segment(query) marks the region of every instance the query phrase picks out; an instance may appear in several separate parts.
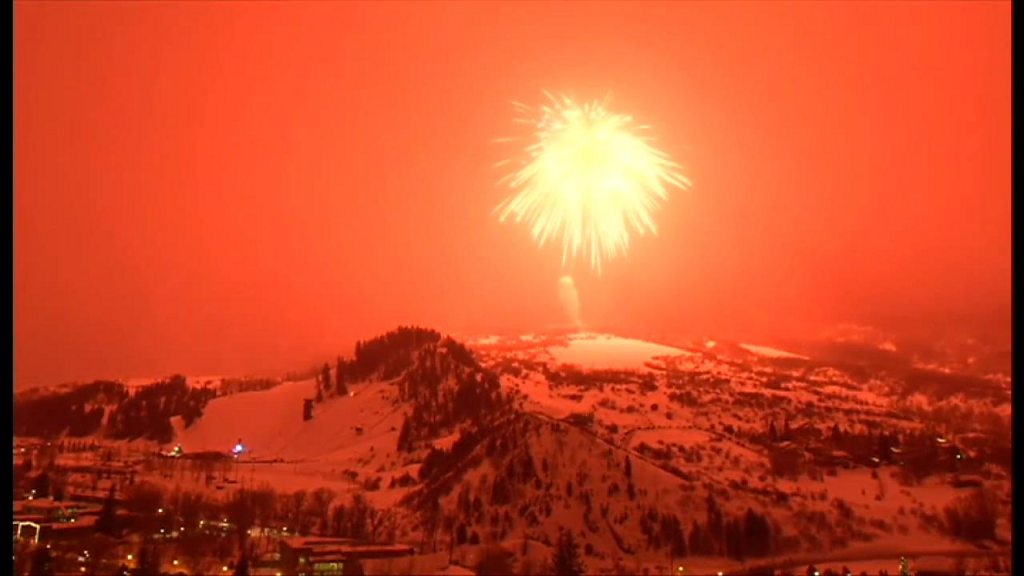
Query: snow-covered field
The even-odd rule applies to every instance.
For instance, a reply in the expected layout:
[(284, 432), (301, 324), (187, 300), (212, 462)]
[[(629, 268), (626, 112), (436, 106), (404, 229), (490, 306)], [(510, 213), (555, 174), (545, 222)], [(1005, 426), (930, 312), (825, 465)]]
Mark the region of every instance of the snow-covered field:
[(567, 345), (550, 347), (550, 351), (557, 363), (578, 365), (589, 369), (643, 369), (646, 363), (656, 358), (689, 355), (690, 352), (680, 349), (633, 339), (600, 334), (580, 334), (570, 336)]

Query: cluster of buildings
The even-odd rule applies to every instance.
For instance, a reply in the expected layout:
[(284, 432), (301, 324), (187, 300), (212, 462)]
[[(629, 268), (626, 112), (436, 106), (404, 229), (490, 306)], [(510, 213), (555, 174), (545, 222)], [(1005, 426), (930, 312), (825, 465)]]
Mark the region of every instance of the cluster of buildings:
[(331, 538), (299, 538), (283, 538), (279, 544), (279, 565), (281, 576), (345, 576), (364, 573), (362, 565), (365, 561), (405, 557), (415, 554), (412, 546), (398, 544), (373, 544), (363, 543), (349, 539)]
[(14, 540), (31, 541), (35, 543), (51, 541), (71, 541), (83, 538), (93, 533), (101, 509), (100, 505), (78, 502), (59, 502), (48, 499), (29, 499), (14, 501)]

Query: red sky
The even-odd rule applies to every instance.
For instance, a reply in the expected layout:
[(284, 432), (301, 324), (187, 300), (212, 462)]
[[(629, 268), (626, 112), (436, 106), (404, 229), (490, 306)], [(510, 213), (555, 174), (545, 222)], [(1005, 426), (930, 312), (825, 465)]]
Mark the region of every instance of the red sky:
[(514, 132), (512, 100), (540, 104), (541, 90), (566, 91), (586, 100), (612, 94), (610, 106), (652, 126), (658, 145), (684, 166), (695, 187), (674, 195), (657, 216), (660, 236), (633, 241), (628, 257), (608, 263), (603, 278), (577, 272), (584, 322), (633, 335), (737, 335), (763, 339), (851, 321), (899, 330), (932, 327), (981, 330), (1008, 341), (1010, 328), (1010, 2), (513, 3), (16, 2), (14, 32), (15, 384), (22, 385), (130, 375), (233, 374), (301, 368), (348, 349), (353, 340), (411, 322), (454, 333), (533, 332), (566, 321), (558, 299), (559, 249), (536, 250), (523, 227), (499, 223), (490, 211), (503, 196), (493, 164), (515, 150), (490, 141)]

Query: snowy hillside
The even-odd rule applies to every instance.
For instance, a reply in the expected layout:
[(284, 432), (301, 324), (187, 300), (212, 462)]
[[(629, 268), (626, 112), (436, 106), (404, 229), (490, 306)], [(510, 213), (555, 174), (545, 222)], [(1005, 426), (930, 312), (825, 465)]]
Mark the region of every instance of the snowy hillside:
[(352, 396), (331, 399), (315, 406), (312, 420), (303, 421), (303, 400), (315, 398), (315, 380), (297, 382), (287, 382), (266, 391), (247, 392), (216, 398), (208, 404), (203, 417), (188, 429), (179, 428), (177, 442), (190, 451), (229, 451), (241, 438), (250, 459), (280, 459), (291, 460), (316, 459), (327, 460), (341, 458), (350, 453), (360, 453), (384, 438), (394, 443), (397, 433), (391, 429), (401, 424), (401, 412), (395, 407), (396, 391), (386, 383), (377, 382), (352, 385)]
[[(284, 494), (325, 488), (342, 499), (361, 494), (374, 506), (395, 511), (399, 536), (434, 548), (451, 545), (454, 556), (469, 564), (481, 545), (503, 545), (538, 571), (550, 554), (560, 527), (578, 534), (587, 566), (595, 570), (666, 571), (674, 559), (685, 558), (691, 573), (734, 569), (745, 564), (848, 558), (867, 566), (898, 548), (909, 554), (972, 553), (974, 543), (948, 525), (949, 510), (969, 510), (979, 482), (996, 502), (1008, 501), (1009, 407), (996, 396), (988, 404), (960, 396), (953, 399), (915, 381), (812, 364), (805, 356), (769, 347), (717, 342), (688, 349), (602, 334), (483, 338), (466, 347), (433, 331), (402, 329), (356, 345), (356, 357), (325, 366), (318, 378), (214, 396), (188, 426), (182, 416), (172, 418), (174, 440), (188, 455), (210, 451), (224, 455), (217, 473), (201, 462), (164, 460), (146, 480), (229, 497), (240, 489), (267, 487)], [(986, 545), (999, 547), (1009, 539), (1007, 516), (1001, 512)], [(237, 460), (227, 455), (239, 439), (246, 449)], [(306, 401), (312, 401), (311, 418), (303, 418)]]

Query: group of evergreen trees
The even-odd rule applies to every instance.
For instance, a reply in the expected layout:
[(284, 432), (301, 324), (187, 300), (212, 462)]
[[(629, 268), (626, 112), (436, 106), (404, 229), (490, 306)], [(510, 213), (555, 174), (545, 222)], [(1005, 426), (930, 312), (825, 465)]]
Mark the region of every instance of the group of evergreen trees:
[(996, 536), (996, 523), (999, 512), (999, 504), (995, 495), (985, 488), (977, 488), (967, 494), (959, 497), (947, 505), (944, 510), (946, 531), (951, 536), (958, 539), (975, 542), (986, 540), (994, 540)]
[(441, 339), (441, 334), (435, 330), (411, 326), (403, 326), (372, 339), (356, 343), (354, 357), (350, 360), (339, 359), (336, 369), (342, 382), (355, 382), (374, 377), (386, 380), (394, 378), (402, 374), (413, 362), (414, 353), (427, 344), (438, 343)]
[(554, 574), (558, 576), (581, 576), (585, 573), (586, 568), (580, 556), (579, 546), (571, 530), (562, 529), (559, 534), (551, 562)]
[(724, 556), (740, 560), (770, 556), (775, 550), (773, 534), (767, 517), (748, 508), (743, 515), (728, 518), (718, 505), (713, 494), (709, 494), (706, 501), (706, 517), (703, 523), (694, 519), (687, 535), (681, 521), (675, 514), (650, 508), (640, 518), (641, 531), (647, 537), (649, 546), (654, 549), (668, 548), (673, 557), (683, 557), (689, 555)]
[(194, 388), (189, 386), (184, 376), (177, 375), (141, 388), (121, 402), (111, 413), (107, 425), (107, 434), (114, 439), (131, 439), (144, 438), (163, 443), (170, 442), (175, 435), (170, 420), (173, 416), (181, 416), (186, 426), (190, 425), (201, 416), (207, 403), (217, 395), (216, 390), (210, 387)]
[(73, 387), (69, 390), (42, 394), (15, 396), (14, 430), (15, 436), (54, 437), (65, 434), (74, 437), (81, 437), (94, 434), (100, 430), (104, 414), (103, 404), (116, 404), (124, 400), (128, 395), (127, 389), (121, 383), (106, 381), (96, 381), (91, 383)]
[[(121, 382), (99, 381), (71, 388), (70, 390), (15, 398), (15, 435), (47, 438), (61, 436), (82, 437), (105, 432), (110, 438), (121, 439), (145, 438), (167, 443), (173, 439), (173, 429), (169, 418), (181, 415), (187, 428), (202, 415), (204, 407), (218, 393), (212, 388), (191, 388), (184, 376), (176, 375), (130, 392)], [(103, 424), (108, 405), (111, 409), (104, 428)]]
[(508, 403), (502, 392), (496, 375), (481, 368), (461, 344), (450, 339), (427, 346), (421, 350), (417, 362), (410, 367), (398, 382), (400, 400), (411, 403), (411, 410), (404, 418), (398, 440), (398, 450), (411, 451), (424, 440), (434, 438), (462, 423), (479, 426), (493, 419)]
[(333, 374), (329, 362), (314, 371), (317, 384), (316, 401), (320, 402), (332, 396), (343, 396), (348, 394), (348, 384), (374, 378), (385, 380), (397, 377), (412, 365), (417, 351), (426, 345), (436, 343), (441, 340), (441, 334), (433, 330), (412, 326), (403, 326), (369, 340), (356, 342), (353, 358), (346, 360), (340, 356), (336, 358)]

